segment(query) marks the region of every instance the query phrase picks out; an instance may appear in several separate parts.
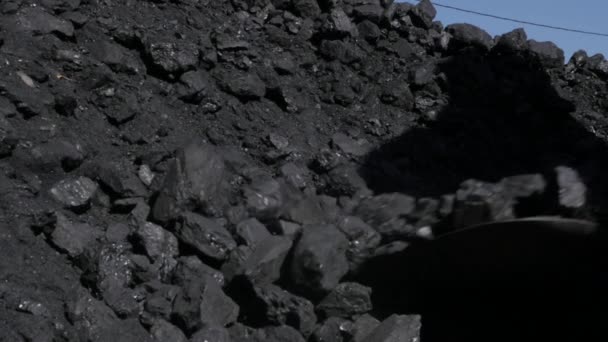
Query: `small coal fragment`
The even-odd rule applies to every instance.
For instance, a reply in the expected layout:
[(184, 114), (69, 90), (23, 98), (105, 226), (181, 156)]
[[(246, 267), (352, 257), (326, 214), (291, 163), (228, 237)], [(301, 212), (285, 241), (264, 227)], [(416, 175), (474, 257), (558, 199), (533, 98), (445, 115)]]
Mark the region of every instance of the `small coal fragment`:
[(263, 224), (256, 219), (252, 218), (241, 222), (236, 226), (236, 234), (240, 239), (242, 243), (246, 245), (251, 247), (255, 246), (262, 241), (271, 236), (270, 232), (266, 228)]
[(294, 239), (300, 234), (302, 227), (301, 225), (296, 223), (283, 220), (279, 220), (273, 228), (273, 233)]
[(51, 235), (51, 239), (54, 245), (66, 253), (71, 257), (78, 257), (89, 246), (95, 243), (97, 239), (101, 237), (100, 230), (85, 223), (73, 223), (64, 215), (60, 213), (57, 213), (57, 221), (54, 229)]
[(103, 293), (103, 297), (106, 304), (121, 318), (136, 318), (140, 313), (141, 307), (139, 301), (144, 297), (139, 293), (129, 288), (120, 287), (111, 288), (105, 289)]
[(175, 267), (177, 262), (174, 258), (178, 257), (179, 251), (178, 240), (172, 233), (153, 223), (147, 222), (137, 228), (134, 236), (144, 249), (147, 255), (154, 263), (158, 263), (160, 266), (163, 274), (169, 274)]
[(84, 275), (85, 279), (91, 278), (92, 285), (102, 292), (108, 289), (116, 289), (128, 287), (133, 283), (135, 266), (130, 254), (130, 246), (125, 244), (106, 244), (101, 247), (99, 251), (92, 249), (86, 251), (85, 256), (88, 260), (84, 266), (85, 273)]
[(414, 315), (404, 316), (406, 315), (392, 315), (392, 316), (383, 321), (377, 328), (373, 330), (371, 334), (366, 337), (361, 341), (366, 342), (394, 342), (398, 341), (409, 342), (415, 342), (420, 340), (420, 329), (421, 327), (420, 316)]
[(266, 94), (266, 85), (258, 75), (254, 73), (248, 73), (237, 71), (230, 71), (218, 75), (218, 84), (221, 89), (231, 94), (244, 101), (260, 99)]
[(230, 333), (226, 328), (222, 327), (213, 326), (209, 326), (202, 329), (194, 333), (191, 337), (189, 341), (192, 342), (232, 342), (231, 338)]
[[(0, 158), (10, 155), (17, 144), (19, 139), (16, 135), (16, 131), (9, 121), (5, 117), (1, 112), (0, 114)], [(0, 113), (2, 110), (2, 98), (0, 98)]]
[(303, 228), (302, 235), (295, 247), (291, 267), (291, 275), (293, 283), (300, 289), (309, 292), (314, 295), (323, 295), (330, 291), (338, 284), (340, 280), (348, 271), (348, 262), (345, 254), (348, 247), (348, 241), (344, 235), (334, 225), (308, 225)]
[(181, 99), (187, 102), (196, 103), (201, 103), (201, 102), (205, 96), (205, 92), (209, 87), (209, 81), (207, 75), (200, 71), (188, 71), (180, 76), (180, 87), (177, 88), (178, 96)]
[[(287, 325), (292, 327), (299, 331), (305, 337), (309, 336), (313, 331), (317, 320), (312, 303), (304, 298), (292, 294), (272, 284), (264, 284), (266, 285), (253, 286), (253, 288), (245, 292), (241, 292), (243, 302), (241, 306), (245, 311), (244, 313), (253, 323), (265, 326), (269, 323), (273, 325)], [(250, 291), (254, 293), (245, 293)], [(253, 285), (246, 285), (250, 287)]]
[(179, 328), (170, 323), (165, 320), (159, 319), (158, 321), (157, 319), (149, 330), (153, 338), (157, 341), (188, 342), (188, 338), (184, 334)]
[(43, 35), (53, 33), (60, 35), (62, 37), (73, 37), (74, 33), (74, 28), (71, 22), (66, 21), (60, 18), (54, 16), (46, 11), (41, 7), (24, 7), (18, 15), (17, 23), (17, 27), (22, 30), (31, 32), (36, 35)]
[(283, 216), (288, 221), (297, 223), (302, 225), (311, 224), (320, 224), (327, 221), (321, 203), (319, 196), (308, 196), (290, 205), (289, 206)]
[(118, 318), (110, 308), (94, 298), (83, 289), (75, 293), (73, 299), (67, 302), (66, 309), (66, 315), (82, 335), (85, 340), (98, 341), (131, 342), (135, 341), (140, 342), (152, 342), (151, 337), (136, 319), (130, 319), (122, 320)]
[(379, 23), (385, 10), (378, 4), (362, 4), (364, 5), (355, 6), (353, 9), (353, 16), (358, 19), (363, 20), (368, 20), (377, 23)]
[(305, 18), (316, 18), (321, 12), (319, 5), (316, 0), (293, 0), (292, 5), (296, 13)]
[(323, 40), (319, 50), (322, 56), (326, 58), (328, 61), (332, 61), (337, 60), (345, 64), (351, 65), (364, 59), (366, 55), (357, 46), (351, 43), (335, 40)]
[(256, 330), (253, 335), (253, 341), (258, 342), (272, 341), (275, 342), (304, 342), (306, 341), (298, 331), (291, 327), (287, 325), (284, 325), (276, 327), (267, 327), (260, 329)]
[(173, 273), (173, 283), (181, 286), (185, 286), (190, 283), (198, 281), (201, 279), (208, 281), (214, 280), (221, 287), (223, 287), (225, 283), (225, 279), (221, 272), (205, 264), (198, 258), (194, 256), (183, 256), (178, 259), (178, 263)]
[(143, 65), (125, 48), (115, 43), (107, 41), (102, 42), (97, 42), (91, 45), (91, 54), (108, 66), (112, 70), (115, 72), (122, 72), (130, 74), (137, 74), (143, 69)]
[(222, 290), (216, 281), (202, 280), (190, 283), (183, 287), (183, 291), (177, 295), (173, 303), (173, 314), (180, 326), (188, 332), (192, 332), (207, 326), (217, 326), (222, 327), (235, 322), (239, 313), (239, 307)]
[(405, 110), (412, 110), (415, 104), (413, 95), (408, 84), (402, 81), (398, 80), (394, 80), (386, 84), (382, 88), (382, 93), (380, 94), (380, 98), (383, 103), (388, 104), (401, 108)]
[(557, 176), (557, 180), (559, 204), (562, 209), (572, 212), (573, 211), (579, 210), (585, 207), (587, 203), (586, 192), (587, 194), (587, 188), (581, 179), (577, 171), (571, 168), (563, 166), (559, 166), (554, 169)]
[(287, 179), (290, 184), (294, 186), (301, 189), (306, 187), (309, 183), (310, 172), (307, 168), (298, 166), (294, 163), (285, 163), (280, 169), (282, 176)]
[(411, 237), (415, 232), (415, 228), (409, 218), (414, 212), (416, 207), (416, 199), (410, 196), (398, 193), (385, 194), (363, 199), (355, 211), (357, 216), (361, 218), (383, 236), (383, 238), (391, 240), (399, 238)]
[(378, 247), (382, 238), (380, 234), (360, 218), (353, 216), (346, 216), (338, 221), (337, 227), (343, 232), (349, 241), (349, 247), (346, 254), (349, 261), (351, 271), (355, 271), (361, 263), (372, 255), (376, 247)]
[(488, 50), (492, 47), (492, 37), (487, 32), (476, 26), (469, 24), (451, 24), (446, 27), (446, 31), (452, 35), (452, 39), (450, 41), (450, 49), (459, 49), (463, 47), (473, 46), (481, 49)]
[(287, 53), (285, 53), (275, 60), (273, 62), (274, 69), (281, 75), (290, 75), (295, 73), (297, 68), (297, 64), (292, 55)]
[(355, 27), (352, 23), (351, 20), (341, 7), (336, 7), (331, 10), (330, 14), (327, 19), (323, 26), (323, 30), (330, 36), (343, 37), (351, 35), (355, 35)]
[(414, 66), (410, 69), (409, 78), (410, 83), (414, 86), (418, 87), (422, 87), (430, 83), (433, 79), (436, 69), (435, 63), (422, 63)]
[(229, 252), (236, 247), (236, 243), (229, 232), (223, 227), (215, 221), (194, 213), (188, 212), (181, 215), (176, 231), (179, 240), (188, 245), (194, 248), (203, 255), (218, 260), (225, 260), (228, 256)]
[(182, 291), (180, 287), (173, 285), (162, 284), (159, 280), (154, 280), (143, 285), (147, 292), (144, 305), (144, 313), (142, 313), (142, 319), (146, 319), (148, 321), (154, 322), (158, 320), (169, 320), (172, 312), (172, 304), (177, 295)]
[(351, 330), (350, 328), (349, 334), (352, 338), (352, 342), (360, 342), (379, 326), (381, 322), (376, 319), (368, 314), (364, 314), (357, 318), (352, 325)]
[(382, 34), (380, 28), (374, 23), (368, 20), (365, 20), (358, 24), (357, 28), (360, 36), (370, 43), (375, 44), (378, 40)]
[(119, 161), (97, 162), (88, 166), (88, 174), (93, 178), (97, 180), (104, 186), (112, 192), (112, 194), (119, 198), (139, 197), (143, 197), (146, 195), (147, 191), (144, 185), (137, 176), (137, 175), (131, 162), (127, 160), (117, 160)]
[(213, 146), (200, 142), (193, 142), (178, 151), (176, 158), (170, 162), (169, 170), (165, 176), (162, 187), (154, 204), (152, 214), (155, 219), (161, 222), (166, 222), (176, 219), (181, 212), (199, 208), (208, 208), (213, 207), (215, 197), (224, 176), (225, 166), (223, 158)]
[(253, 180), (250, 186), (245, 188), (244, 193), (246, 200), (248, 212), (254, 217), (261, 220), (269, 219), (278, 216), (283, 205), (284, 199), (283, 191), (280, 183), (273, 179), (265, 177), (260, 177)]
[(348, 282), (337, 285), (317, 306), (317, 311), (322, 313), (326, 317), (340, 317), (347, 318), (368, 312), (372, 309), (371, 294), (372, 289), (357, 283), (350, 283)]
[(332, 341), (339, 342), (348, 341), (345, 335), (346, 330), (349, 328), (352, 323), (349, 321), (342, 318), (336, 317), (330, 317), (317, 327), (317, 328), (311, 336), (310, 339), (313, 342), (319, 342)]
[(39, 168), (46, 171), (55, 170), (61, 170), (70, 171), (78, 167), (83, 161), (86, 155), (83, 147), (79, 144), (60, 139), (57, 139), (32, 147), (24, 157), (31, 166), (35, 168)]
[(3, 96), (0, 96), (0, 117), (2, 117), (5, 121), (5, 118), (9, 118), (14, 117), (17, 115), (17, 109), (10, 100)]
[(38, 87), (30, 76), (21, 71), (8, 74), (4, 73), (0, 79), (0, 92), (4, 97), (8, 98), (25, 119), (30, 119), (37, 116), (41, 116), (46, 117), (55, 108), (55, 97), (48, 91), (46, 87)]
[(461, 228), (480, 223), (507, 219), (514, 218), (514, 200), (506, 195), (502, 186), (473, 180), (467, 180), (461, 184), (461, 188), (457, 191), (454, 204), (453, 223), (455, 229)]
[(360, 195), (370, 193), (366, 182), (360, 174), (355, 166), (346, 164), (348, 165), (342, 165), (332, 169), (327, 176), (328, 182), (326, 192), (328, 194), (336, 197), (345, 196), (351, 197), (356, 195)]
[(213, 35), (213, 39), (215, 42), (216, 46), (219, 51), (231, 51), (246, 50), (250, 48), (250, 43), (245, 40), (240, 39), (240, 37), (231, 34), (226, 32), (217, 32)]
[(236, 268), (235, 275), (243, 275), (247, 277), (256, 284), (260, 284), (273, 283), (281, 278), (281, 271), (285, 260), (292, 246), (292, 242), (291, 238), (282, 236), (270, 236), (257, 244), (246, 254), (241, 262)]
[(337, 133), (332, 136), (332, 144), (336, 146), (343, 152), (349, 155), (358, 157), (366, 155), (369, 151), (370, 146), (368, 142), (364, 139), (355, 140), (349, 137), (343, 133)]
[(50, 189), (50, 192), (54, 199), (63, 204), (65, 208), (76, 210), (84, 208), (89, 205), (90, 201), (98, 187), (96, 183), (90, 179), (85, 177), (80, 177), (76, 178), (73, 178), (61, 180)]
[(157, 41), (151, 41), (146, 44), (145, 49), (146, 54), (150, 60), (153, 67), (164, 77), (175, 77), (184, 72), (195, 68), (198, 62), (199, 52), (197, 46), (190, 44), (181, 44), (173, 42)]
[(503, 186), (506, 192), (515, 197), (529, 197), (535, 195), (539, 195), (544, 193), (547, 187), (547, 183), (542, 174), (530, 174), (526, 175), (518, 175), (504, 178), (498, 183)]

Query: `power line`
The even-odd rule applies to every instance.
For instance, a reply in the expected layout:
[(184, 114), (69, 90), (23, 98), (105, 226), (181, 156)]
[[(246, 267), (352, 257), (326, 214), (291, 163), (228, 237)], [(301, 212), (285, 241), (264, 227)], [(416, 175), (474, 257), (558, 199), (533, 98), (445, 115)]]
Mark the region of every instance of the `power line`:
[(574, 29), (566, 28), (557, 26), (542, 24), (521, 20), (504, 17), (486, 13), (479, 12), (475, 11), (442, 4), (432, 1), (433, 5), (462, 12), (491, 18), (523, 24), (540, 27), (571, 32), (599, 36), (608, 37), (608, 33), (601, 33), (589, 31)]

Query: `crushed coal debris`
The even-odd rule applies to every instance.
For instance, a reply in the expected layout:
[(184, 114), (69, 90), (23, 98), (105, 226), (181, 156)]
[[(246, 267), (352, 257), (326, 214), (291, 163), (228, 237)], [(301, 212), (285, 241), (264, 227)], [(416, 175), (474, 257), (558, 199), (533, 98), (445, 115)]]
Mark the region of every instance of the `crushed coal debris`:
[[(409, 306), (418, 296), (401, 272), (409, 264), (396, 261), (411, 247), (473, 225), (543, 215), (603, 221), (608, 217), (608, 115), (608, 61), (601, 55), (588, 56), (582, 49), (566, 62), (563, 51), (553, 43), (529, 40), (522, 28), (493, 38), (481, 28), (468, 24), (441, 25), (431, 0), (415, 4), (380, 0), (129, 0), (13, 0), (0, 2), (0, 341), (320, 341), (363, 342), (444, 341), (428, 329), (442, 329), (429, 312), (419, 312)], [(379, 264), (380, 276), (371, 280), (369, 266)], [(447, 334), (456, 342), (458, 328), (454, 323)], [(464, 330), (475, 331), (476, 320), (469, 320)], [(592, 340), (583, 330), (574, 340)], [(488, 340), (501, 340), (499, 331)]]

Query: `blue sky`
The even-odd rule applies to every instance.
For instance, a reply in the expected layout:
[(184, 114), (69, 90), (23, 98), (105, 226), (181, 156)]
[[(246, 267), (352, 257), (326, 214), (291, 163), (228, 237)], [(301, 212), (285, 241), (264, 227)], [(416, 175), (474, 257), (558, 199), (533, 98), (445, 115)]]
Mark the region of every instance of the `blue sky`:
[[(554, 0), (491, 0), (484, 1), (474, 0), (437, 0), (438, 3), (510, 18), (550, 25), (603, 33), (608, 33), (608, 0), (584, 0), (576, 1)], [(540, 41), (552, 41), (565, 51), (566, 62), (574, 52), (580, 49), (586, 50), (589, 55), (601, 53), (608, 57), (608, 37), (593, 36), (536, 27), (468, 14), (436, 6), (438, 13), (436, 20), (440, 20), (445, 25), (452, 23), (469, 23), (481, 27), (493, 36), (508, 32), (522, 26), (528, 34), (528, 38)], [(414, 0), (407, 0), (411, 3), (418, 3)]]

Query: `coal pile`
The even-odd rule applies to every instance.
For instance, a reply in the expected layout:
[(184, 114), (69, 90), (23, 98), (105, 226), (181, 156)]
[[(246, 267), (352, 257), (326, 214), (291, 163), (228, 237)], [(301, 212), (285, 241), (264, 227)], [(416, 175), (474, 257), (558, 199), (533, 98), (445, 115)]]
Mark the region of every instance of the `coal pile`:
[[(529, 40), (522, 29), (495, 38), (471, 24), (445, 26), (434, 20), (436, 12), (429, 0), (413, 4), (379, 0), (5, 0), (0, 3), (0, 341), (219, 341), (308, 341), (367, 342), (424, 341), (424, 319), (406, 304), (417, 294), (400, 291), (399, 262), (392, 258), (415, 244), (470, 225), (538, 215), (555, 215), (603, 222), (607, 215), (608, 60), (579, 51), (566, 63), (563, 51), (552, 43)], [(379, 269), (388, 277), (370, 279), (366, 265), (386, 259)], [(382, 284), (393, 290), (390, 301), (381, 292)]]

